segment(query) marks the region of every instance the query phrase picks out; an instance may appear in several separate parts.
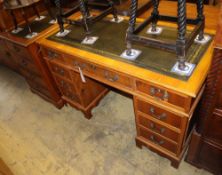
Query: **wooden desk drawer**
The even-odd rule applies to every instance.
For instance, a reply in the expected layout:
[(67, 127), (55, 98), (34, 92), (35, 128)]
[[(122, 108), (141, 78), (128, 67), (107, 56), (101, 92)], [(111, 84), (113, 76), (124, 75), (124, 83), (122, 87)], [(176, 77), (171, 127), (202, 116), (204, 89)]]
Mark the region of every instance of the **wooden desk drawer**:
[(148, 103), (138, 99), (137, 98), (135, 103), (136, 105), (136, 109), (141, 112), (148, 115), (153, 118), (158, 119), (158, 120), (166, 123), (180, 129), (182, 125), (182, 122), (181, 117), (174, 114), (170, 112), (160, 108)]
[(63, 56), (64, 55), (54, 50), (43, 48), (42, 51), (43, 57), (45, 57), (49, 59), (55, 59), (59, 61), (64, 62)]
[(67, 68), (62, 67), (62, 66), (55, 63), (51, 61), (49, 61), (49, 65), (52, 72), (54, 72), (54, 73), (66, 78), (70, 80), (71, 80), (71, 78), (70, 74), (68, 70), (65, 69)]
[(189, 111), (191, 104), (191, 99), (188, 97), (182, 96), (169, 91), (163, 88), (160, 88), (138, 80), (136, 80), (136, 90), (144, 95), (148, 95), (148, 96), (153, 98), (159, 101), (166, 102), (173, 105), (177, 106), (184, 109), (187, 113)]
[(154, 132), (159, 134), (172, 140), (176, 142), (180, 141), (179, 140), (180, 134), (174, 131), (173, 131), (165, 126), (164, 126), (153, 121), (141, 115), (137, 115), (138, 117), (139, 124), (145, 127)]
[(79, 67), (86, 75), (98, 78), (101, 81), (108, 82), (113, 84), (117, 86), (121, 86), (123, 87), (132, 89), (133, 87), (133, 79), (121, 73), (119, 73), (115, 71), (109, 70), (104, 67), (96, 65), (92, 63), (85, 62), (78, 58), (72, 57), (74, 56), (65, 55), (64, 58), (65, 62), (69, 65), (73, 65), (72, 66), (75, 70), (79, 72)]
[(55, 75), (54, 75), (56, 82), (60, 90), (63, 95), (64, 96), (70, 100), (76, 103), (80, 103), (80, 100), (77, 94), (74, 86), (69, 82)]
[(155, 144), (158, 146), (159, 146), (166, 149), (175, 154), (177, 153), (177, 145), (173, 143), (172, 143), (169, 141), (151, 132), (142, 127), (139, 127), (139, 129), (140, 135), (138, 136), (141, 136), (146, 139), (146, 140)]
[(114, 83), (119, 86), (123, 86), (123, 87), (132, 89), (133, 87), (133, 80), (131, 78), (124, 75), (120, 73), (108, 70), (101, 68), (97, 68), (96, 70), (96, 74), (99, 78), (103, 78), (102, 79), (111, 83)]
[[(40, 76), (41, 75), (40, 72), (36, 66), (31, 62), (25, 58), (18, 56), (16, 60), (16, 61), (18, 64), (20, 70), (21, 72), (24, 68), (26, 70), (32, 74), (32, 73)], [(26, 74), (22, 75), (25, 76), (26, 76)]]
[(7, 43), (9, 50), (17, 55), (23, 56), (27, 56), (26, 57), (30, 55), (26, 47), (21, 46), (15, 43), (9, 42), (7, 42)]

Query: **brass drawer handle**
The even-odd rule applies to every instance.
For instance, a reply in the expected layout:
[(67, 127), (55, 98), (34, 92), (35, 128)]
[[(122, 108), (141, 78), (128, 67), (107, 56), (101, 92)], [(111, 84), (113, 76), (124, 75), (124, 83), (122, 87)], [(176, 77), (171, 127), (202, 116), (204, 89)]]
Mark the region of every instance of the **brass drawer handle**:
[(167, 116), (166, 113), (161, 113), (163, 114), (158, 115), (155, 113), (155, 109), (152, 107), (150, 107), (150, 111), (151, 115), (152, 116), (160, 120), (165, 120)]
[(48, 56), (51, 58), (58, 58), (58, 54), (52, 51), (48, 51)]
[(157, 141), (153, 135), (151, 135), (150, 138), (150, 140), (156, 144), (161, 145), (165, 144), (164, 143), (164, 141), (163, 140)]
[(76, 96), (72, 94), (70, 94), (69, 97), (71, 100), (76, 100)]
[(65, 83), (62, 79), (60, 82), (61, 87), (65, 87)]
[(59, 72), (60, 75), (64, 76), (64, 70), (62, 68)]
[(28, 65), (28, 62), (23, 59), (22, 58), (21, 65), (25, 67)]
[(10, 52), (6, 51), (5, 53), (7, 57), (11, 57), (12, 56)]
[(98, 68), (94, 65), (90, 64), (90, 68), (94, 71)]
[[(158, 100), (168, 101), (169, 97), (169, 93), (165, 90), (162, 90), (158, 88), (152, 87), (150, 89), (150, 95), (154, 97), (155, 98), (160, 99)], [(161, 95), (162, 96), (157, 96), (157, 93), (160, 93)]]
[(115, 82), (119, 80), (119, 76), (118, 75), (114, 75), (113, 77), (107, 72), (109, 71), (105, 71), (104, 75), (105, 79), (106, 79), (111, 82)]
[(56, 66), (54, 67), (56, 72), (63, 76), (64, 76), (64, 70), (62, 68), (60, 69)]
[(79, 62), (75, 61), (73, 63), (75, 67), (80, 67), (83, 71), (86, 67), (86, 64), (84, 63), (80, 64)]
[(20, 50), (17, 46), (13, 45), (13, 47), (16, 52), (20, 52)]
[(161, 127), (163, 128), (160, 128), (160, 130), (157, 129), (155, 124), (151, 122), (150, 124), (150, 128), (153, 130), (158, 132), (162, 134), (165, 132), (165, 128)]

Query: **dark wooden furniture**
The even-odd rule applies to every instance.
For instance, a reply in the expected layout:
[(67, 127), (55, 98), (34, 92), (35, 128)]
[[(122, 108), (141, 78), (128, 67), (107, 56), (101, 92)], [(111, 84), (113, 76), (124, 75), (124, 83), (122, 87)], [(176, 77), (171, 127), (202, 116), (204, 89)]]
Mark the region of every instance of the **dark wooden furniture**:
[(38, 58), (42, 55), (40, 53), (40, 49), (35, 42), (36, 40), (45, 35), (57, 26), (53, 25), (52, 26), (41, 32), (35, 37), (31, 39), (27, 39), (10, 33), (11, 32), (1, 32), (0, 35), (0, 64), (4, 65), (15, 71), (23, 76), (26, 80), (30, 87), (31, 91), (37, 94), (46, 100), (54, 104), (56, 107), (61, 108), (64, 104), (63, 100), (62, 100), (58, 89), (55, 85), (46, 68), (46, 65)]
[(221, 11), (219, 23), (217, 34), (215, 41), (215, 45), (212, 64), (211, 69), (207, 78), (206, 84), (206, 88), (203, 95), (199, 108), (200, 108), (196, 115), (199, 115), (199, 120), (196, 127), (196, 130), (193, 132), (191, 142), (187, 156), (186, 161), (198, 167), (207, 169), (215, 174), (220, 175), (222, 174), (222, 113), (222, 38), (221, 40), (222, 32), (222, 9)]
[[(11, 30), (14, 26), (12, 18), (10, 14), (5, 10), (4, 11), (3, 0), (0, 0), (0, 32), (7, 31)], [(14, 15), (15, 13), (16, 18), (18, 23), (20, 23), (24, 20), (22, 16), (21, 11), (15, 10)], [(40, 3), (37, 3), (36, 7), (39, 12), (41, 12), (45, 10), (45, 7), (43, 3), (42, 2), (38, 2)], [(29, 17), (31, 17), (35, 15), (34, 10), (33, 12), (32, 8), (31, 8), (27, 9), (28, 18)]]
[[(14, 24), (14, 32), (16, 32), (17, 33), (19, 28), (17, 18), (15, 14), (15, 12), (16, 10), (21, 12), (21, 13), (26, 25), (26, 27), (28, 27), (29, 34), (27, 35), (31, 36), (33, 35), (31, 26), (30, 25), (29, 16), (26, 10), (31, 8), (35, 14), (36, 16), (36, 20), (41, 20), (43, 16), (40, 16), (40, 14), (36, 6), (38, 6), (36, 5), (42, 1), (46, 6), (50, 2), (46, 0), (41, 1), (43, 0), (4, 0), (3, 2), (5, 10), (9, 12), (12, 18), (12, 20)], [(51, 18), (55, 20), (55, 16), (54, 19), (52, 13), (50, 6), (51, 5), (48, 5), (48, 6), (46, 9)]]

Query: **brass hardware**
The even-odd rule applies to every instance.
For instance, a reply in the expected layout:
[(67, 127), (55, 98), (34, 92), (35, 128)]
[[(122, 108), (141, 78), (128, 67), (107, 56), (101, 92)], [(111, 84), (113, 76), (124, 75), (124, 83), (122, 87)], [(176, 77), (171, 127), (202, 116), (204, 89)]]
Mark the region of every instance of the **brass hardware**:
[(48, 51), (48, 56), (51, 58), (58, 58), (58, 54), (52, 51)]
[(72, 94), (69, 96), (71, 100), (76, 100), (76, 96)]
[(17, 46), (13, 45), (13, 47), (16, 52), (20, 52), (20, 50)]
[(56, 65), (55, 67), (55, 71), (61, 75), (64, 76), (64, 70), (61, 68), (60, 70)]
[(97, 68), (95, 65), (90, 64), (90, 68), (95, 71)]
[(27, 61), (26, 61), (23, 59), (22, 58), (21, 65), (26, 67), (28, 65)]
[(60, 82), (62, 88), (63, 86), (64, 88), (65, 83), (62, 79)]
[(105, 71), (104, 76), (107, 80), (111, 82), (115, 82), (119, 80), (119, 76), (118, 75), (114, 75), (112, 78), (111, 75), (107, 72), (109, 71)]
[(165, 128), (160, 128), (160, 130), (157, 129), (155, 124), (151, 122), (150, 125), (150, 127), (151, 129), (156, 131), (162, 134), (165, 132)]
[(59, 72), (60, 75), (64, 75), (64, 70), (62, 68)]
[(159, 115), (156, 114), (155, 111), (154, 107), (150, 107), (150, 111), (151, 115), (152, 116), (160, 120), (165, 120), (167, 116), (166, 113), (163, 113)]
[(78, 62), (76, 61), (73, 62), (74, 66), (79, 66)]
[(86, 68), (86, 64), (84, 63), (81, 64), (76, 61), (73, 62), (74, 66), (79, 67), (83, 70)]
[[(150, 95), (154, 97), (155, 98), (159, 99), (160, 100), (168, 101), (169, 97), (169, 95), (167, 91), (166, 90), (162, 90), (158, 88), (152, 87), (150, 89)], [(161, 96), (157, 96), (157, 94), (161, 94)]]
[(11, 53), (7, 51), (5, 52), (7, 53), (5, 53), (7, 57), (11, 57)]
[(150, 140), (156, 144), (160, 145), (164, 144), (164, 141), (163, 140), (157, 141), (153, 135), (151, 135), (150, 138)]

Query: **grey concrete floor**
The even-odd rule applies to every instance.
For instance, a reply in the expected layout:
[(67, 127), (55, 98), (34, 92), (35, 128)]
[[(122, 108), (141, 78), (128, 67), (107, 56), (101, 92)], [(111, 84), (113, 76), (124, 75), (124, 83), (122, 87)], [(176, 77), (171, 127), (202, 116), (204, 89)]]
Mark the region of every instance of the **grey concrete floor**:
[(107, 95), (93, 111), (93, 118), (90, 120), (85, 119), (82, 113), (68, 106), (59, 110), (49, 103), (30, 92), (28, 86), (23, 78), (11, 71), (1, 66), (0, 67), (0, 156), (12, 170), (15, 175), (75, 175), (79, 174), (84, 175), (178, 175), (208, 175), (209, 173), (203, 170), (198, 169), (183, 161), (182, 161), (178, 170), (170, 166), (170, 161), (157, 155), (146, 148), (138, 149), (135, 145), (134, 139), (136, 134), (135, 130), (133, 104), (132, 99), (121, 94), (111, 91)]

